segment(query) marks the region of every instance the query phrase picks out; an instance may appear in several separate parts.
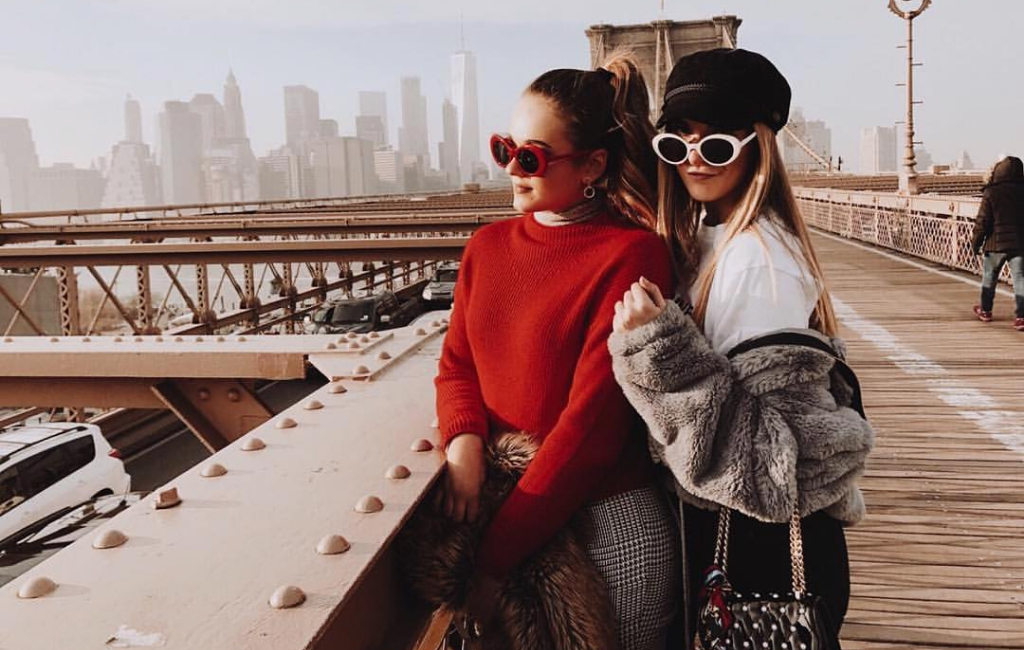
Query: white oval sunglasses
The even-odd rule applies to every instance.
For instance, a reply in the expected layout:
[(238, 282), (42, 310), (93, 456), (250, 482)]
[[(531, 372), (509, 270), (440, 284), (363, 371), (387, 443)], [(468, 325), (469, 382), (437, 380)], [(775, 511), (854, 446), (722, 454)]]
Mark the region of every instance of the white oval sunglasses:
[(673, 133), (660, 133), (652, 139), (652, 145), (657, 155), (668, 164), (677, 165), (685, 161), (689, 155), (691, 150), (695, 149), (703, 160), (709, 165), (717, 167), (725, 167), (737, 159), (744, 146), (755, 139), (757, 132), (753, 132), (742, 140), (731, 135), (718, 133), (708, 135), (696, 142), (691, 144), (681, 137)]

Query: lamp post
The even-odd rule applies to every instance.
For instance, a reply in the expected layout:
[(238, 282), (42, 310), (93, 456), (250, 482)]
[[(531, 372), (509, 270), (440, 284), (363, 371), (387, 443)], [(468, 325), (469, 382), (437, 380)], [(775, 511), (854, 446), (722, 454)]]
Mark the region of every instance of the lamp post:
[[(913, 21), (931, 5), (932, 0), (913, 0), (914, 4), (919, 4), (918, 9), (908, 10), (901, 9), (897, 0), (889, 0), (888, 7), (890, 11), (898, 17), (905, 20), (907, 24), (907, 42), (905, 46), (907, 50), (907, 79), (906, 83), (907, 95), (906, 138), (903, 170), (900, 174), (900, 192), (905, 194), (914, 195), (918, 193), (918, 180), (916, 168), (916, 158), (914, 150), (914, 134), (913, 109), (915, 102), (913, 94), (913, 69), (915, 65), (913, 57)], [(908, 0), (900, 0), (904, 5), (908, 5)]]

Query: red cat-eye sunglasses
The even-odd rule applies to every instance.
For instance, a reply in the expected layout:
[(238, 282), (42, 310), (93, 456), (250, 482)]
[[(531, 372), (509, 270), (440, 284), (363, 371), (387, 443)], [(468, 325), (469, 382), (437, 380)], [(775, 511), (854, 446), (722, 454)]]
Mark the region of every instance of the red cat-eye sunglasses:
[(490, 140), (490, 150), (496, 164), (502, 168), (506, 167), (514, 158), (525, 176), (543, 176), (549, 164), (562, 160), (588, 156), (592, 151), (580, 151), (568, 154), (558, 155), (551, 155), (543, 148), (537, 145), (527, 143), (521, 146), (516, 146), (513, 140), (497, 134), (493, 134)]

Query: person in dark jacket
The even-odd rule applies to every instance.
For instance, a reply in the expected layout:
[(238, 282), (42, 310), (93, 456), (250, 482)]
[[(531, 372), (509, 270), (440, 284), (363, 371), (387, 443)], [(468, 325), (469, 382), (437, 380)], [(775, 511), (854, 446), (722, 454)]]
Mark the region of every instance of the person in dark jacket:
[(1004, 265), (1009, 265), (1013, 282), (1015, 298), (1015, 314), (1014, 329), (1024, 332), (1024, 164), (1020, 158), (1009, 156), (999, 161), (994, 168), (991, 181), (985, 186), (982, 201), (973, 231), (972, 248), (976, 254), (984, 254), (981, 293), (981, 305), (974, 305), (974, 313), (982, 322), (990, 322), (998, 278)]

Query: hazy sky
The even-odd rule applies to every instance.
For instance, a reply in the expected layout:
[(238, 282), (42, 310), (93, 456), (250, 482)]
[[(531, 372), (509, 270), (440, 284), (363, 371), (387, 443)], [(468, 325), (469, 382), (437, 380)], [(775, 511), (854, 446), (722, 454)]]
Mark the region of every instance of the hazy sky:
[[(304, 83), (320, 92), (322, 117), (337, 119), (343, 133), (353, 133), (358, 90), (387, 90), (393, 143), (400, 120), (399, 76), (421, 75), (428, 102), (431, 150), (435, 165), (441, 102), (447, 89), (449, 55), (460, 47), (460, 15), (464, 16), (466, 46), (477, 53), (483, 136), (505, 128), (518, 93), (538, 74), (552, 67), (588, 67), (589, 55), (584, 29), (593, 23), (644, 23), (659, 17), (659, 1), (646, 0), (287, 0), (0, 0), (0, 116), (29, 117), (42, 165), (64, 160), (85, 166), (123, 136), (122, 105), (127, 92), (142, 102), (145, 140), (154, 142), (156, 116), (166, 99), (188, 100), (197, 92), (212, 92), (222, 99), (222, 85), (229, 67), (233, 68), (242, 90), (249, 134), (257, 156), (284, 142), (283, 85)], [(857, 168), (859, 128), (904, 119), (903, 91), (893, 85), (904, 76), (904, 23), (886, 10), (887, 0), (667, 0), (665, 16), (679, 21), (732, 13), (742, 18), (739, 46), (762, 52), (775, 62), (794, 87), (794, 101), (809, 119), (824, 119), (833, 130), (833, 150)], [(1000, 153), (1024, 153), (1024, 85), (1018, 68), (1024, 52), (1020, 32), (1024, 19), (1023, 0), (937, 0), (916, 23), (918, 67), (918, 134), (937, 161), (950, 161), (965, 148), (979, 165), (988, 165)]]

